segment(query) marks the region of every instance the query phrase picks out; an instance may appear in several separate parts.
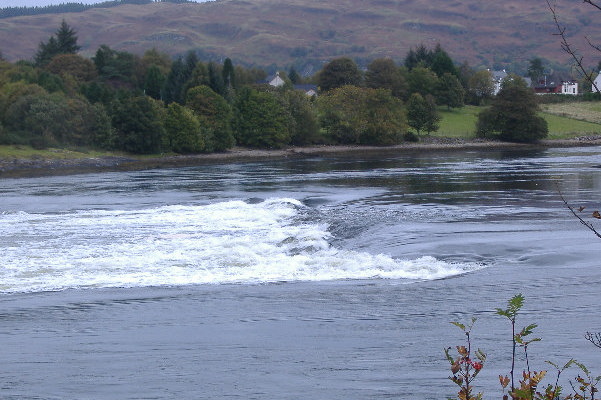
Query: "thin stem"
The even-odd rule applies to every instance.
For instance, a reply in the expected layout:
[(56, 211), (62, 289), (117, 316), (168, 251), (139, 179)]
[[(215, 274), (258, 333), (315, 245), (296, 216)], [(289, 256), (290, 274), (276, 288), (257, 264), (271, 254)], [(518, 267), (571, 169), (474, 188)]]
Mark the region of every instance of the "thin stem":
[[(555, 35), (560, 37), (562, 50), (572, 57), (575, 63), (577, 68), (587, 81), (591, 83), (596, 92), (601, 92), (600, 88), (596, 84), (593, 75), (595, 71), (588, 71), (583, 64), (583, 56), (578, 55), (572, 44), (568, 40), (566, 32), (566, 27), (561, 24), (557, 13), (556, 6), (551, 4), (551, 0), (546, 0), (547, 5), (553, 17), (553, 19), (557, 29), (557, 33)], [(596, 1), (588, 0), (583, 0), (583, 2), (591, 5), (601, 11), (601, 6)], [(597, 50), (600, 48), (592, 44), (587, 38), (589, 45)]]
[(515, 317), (511, 319), (512, 327), (512, 361), (510, 374), (511, 376), (511, 385), (512, 393), (515, 389), (514, 382), (514, 371), (516, 355), (516, 350), (515, 329)]
[(558, 185), (558, 192), (561, 199), (565, 205), (571, 212), (580, 222), (582, 224), (594, 233), (597, 237), (601, 238), (601, 233), (598, 232), (591, 223), (588, 222), (583, 219), (578, 214), (569, 204), (563, 195)]

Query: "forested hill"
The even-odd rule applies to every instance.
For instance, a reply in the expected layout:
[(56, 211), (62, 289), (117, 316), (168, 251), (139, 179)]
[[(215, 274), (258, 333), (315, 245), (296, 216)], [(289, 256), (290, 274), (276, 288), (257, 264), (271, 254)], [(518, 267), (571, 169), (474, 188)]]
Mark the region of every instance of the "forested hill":
[(105, 8), (128, 4), (133, 4), (140, 5), (149, 4), (153, 2), (169, 2), (179, 4), (192, 2), (189, 0), (110, 0), (99, 3), (91, 4), (86, 4), (75, 2), (68, 2), (55, 5), (28, 7), (8, 7), (0, 8), (0, 19), (21, 16), (34, 15), (62, 13), (81, 12), (93, 8)]
[[(514, 68), (516, 64), (523, 67), (530, 58), (539, 57), (568, 65), (568, 58), (562, 53), (550, 13), (544, 0), (512, 0), (489, 2), (474, 0), (219, 0), (203, 3), (176, 4), (169, 2), (152, 2), (148, 4), (130, 4), (107, 8), (92, 8), (79, 12), (44, 14), (0, 19), (0, 50), (6, 60), (32, 59), (40, 42), (46, 40), (64, 20), (76, 30), (84, 56), (92, 56), (102, 43), (112, 48), (140, 54), (153, 47), (171, 54), (180, 54), (195, 48), (203, 58), (223, 59), (228, 56), (238, 63), (263, 66), (274, 64), (280, 66), (293, 65), (309, 73), (317, 69), (327, 60), (344, 55), (362, 61), (384, 56), (402, 60), (410, 48), (423, 43), (430, 47), (439, 42), (457, 62), (467, 61), (473, 66)], [(583, 41), (585, 33), (593, 43), (601, 43), (601, 25), (595, 23), (586, 6), (574, 2), (570, 7), (558, 9), (559, 16), (568, 27), (577, 47), (586, 52), (594, 53)]]

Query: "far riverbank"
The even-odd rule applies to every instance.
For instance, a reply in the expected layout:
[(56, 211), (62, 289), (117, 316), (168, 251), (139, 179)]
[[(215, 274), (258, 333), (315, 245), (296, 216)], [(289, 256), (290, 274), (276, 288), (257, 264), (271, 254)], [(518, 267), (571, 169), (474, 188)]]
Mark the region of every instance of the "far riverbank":
[(427, 137), (416, 143), (408, 142), (393, 146), (380, 146), (324, 145), (300, 147), (290, 147), (272, 150), (243, 148), (237, 147), (221, 153), (185, 155), (129, 156), (103, 156), (99, 157), (53, 158), (36, 157), (30, 158), (0, 157), (0, 178), (32, 177), (75, 174), (93, 172), (139, 170), (169, 167), (180, 167), (216, 163), (255, 161), (269, 159), (296, 158), (338, 154), (409, 151), (435, 151), (497, 148), (495, 149), (595, 146), (601, 145), (601, 136), (585, 136), (566, 140), (544, 140), (534, 144), (511, 143), (476, 139), (469, 140), (455, 138)]

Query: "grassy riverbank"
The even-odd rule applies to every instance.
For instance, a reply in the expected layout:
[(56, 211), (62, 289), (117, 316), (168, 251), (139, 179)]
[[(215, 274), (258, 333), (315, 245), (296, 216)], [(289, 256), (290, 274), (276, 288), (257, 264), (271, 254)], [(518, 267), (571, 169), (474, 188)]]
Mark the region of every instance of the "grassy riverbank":
[[(583, 136), (601, 135), (601, 102), (578, 102), (576, 103), (567, 103), (543, 105), (541, 115), (547, 122), (549, 127), (549, 134), (548, 139), (557, 140), (565, 140)], [(447, 137), (469, 139), (475, 138), (475, 131), (478, 114), (483, 107), (467, 106), (460, 109), (447, 110), (441, 109), (442, 120), (439, 131), (432, 135), (439, 137)]]

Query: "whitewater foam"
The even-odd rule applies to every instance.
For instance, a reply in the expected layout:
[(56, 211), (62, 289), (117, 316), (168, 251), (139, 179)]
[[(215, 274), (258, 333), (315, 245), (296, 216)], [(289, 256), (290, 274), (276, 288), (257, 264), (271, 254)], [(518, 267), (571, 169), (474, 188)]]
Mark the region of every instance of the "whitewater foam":
[(203, 284), (247, 284), (290, 281), (318, 281), (356, 279), (396, 279), (409, 281), (439, 279), (480, 269), (482, 265), (475, 263), (449, 263), (427, 256), (412, 260), (399, 260), (386, 255), (336, 248), (330, 244), (331, 238), (327, 225), (316, 223), (307, 217), (307, 208), (297, 200), (279, 198), (251, 204), (241, 201), (232, 201), (196, 206), (175, 205), (141, 210), (87, 210), (57, 214), (35, 214), (23, 212), (0, 214), (0, 291), (7, 293), (58, 290), (74, 288), (127, 287)]

